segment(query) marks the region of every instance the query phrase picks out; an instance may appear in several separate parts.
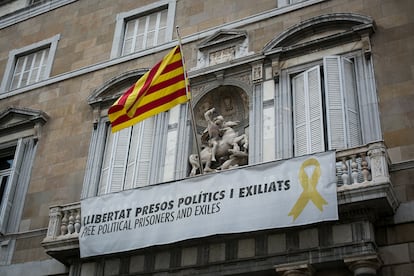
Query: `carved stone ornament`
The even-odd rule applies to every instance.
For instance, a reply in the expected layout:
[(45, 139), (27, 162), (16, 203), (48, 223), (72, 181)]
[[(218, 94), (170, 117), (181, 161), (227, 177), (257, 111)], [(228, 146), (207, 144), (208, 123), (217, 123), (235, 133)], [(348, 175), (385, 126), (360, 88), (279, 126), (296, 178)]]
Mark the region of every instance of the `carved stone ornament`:
[(216, 112), (214, 107), (204, 112), (204, 117), (207, 126), (201, 136), (201, 140), (202, 148), (200, 152), (201, 159), (197, 154), (190, 154), (189, 161), (192, 167), (190, 174), (190, 176), (193, 176), (200, 172), (200, 162), (203, 167), (203, 172), (205, 173), (223, 170), (247, 164), (248, 162), (248, 138), (246, 134), (239, 135), (233, 128), (237, 126), (240, 122), (238, 121), (225, 121), (224, 117)]

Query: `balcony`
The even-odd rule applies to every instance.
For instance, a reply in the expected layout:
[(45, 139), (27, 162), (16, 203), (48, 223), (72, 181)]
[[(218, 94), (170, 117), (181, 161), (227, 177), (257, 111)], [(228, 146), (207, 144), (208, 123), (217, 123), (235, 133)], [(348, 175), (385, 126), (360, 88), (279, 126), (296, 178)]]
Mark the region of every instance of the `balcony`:
[(51, 206), (49, 210), (49, 222), (47, 235), (42, 242), (42, 245), (48, 254), (54, 258), (67, 265), (67, 260), (74, 257), (79, 257), (79, 242), (78, 237), (81, 226), (81, 211), (80, 202), (76, 203), (68, 204), (60, 206)]
[[(340, 219), (347, 218), (368, 217), (375, 221), (378, 217), (389, 216), (395, 213), (398, 203), (390, 179), (388, 167), (389, 163), (384, 142), (376, 142), (350, 149), (342, 150), (336, 152), (337, 181), (338, 203)], [(70, 258), (79, 258), (79, 243), (78, 238), (81, 225), (81, 217), (80, 202), (76, 203), (50, 207), (48, 232), (42, 244), (48, 254), (63, 263), (67, 263)]]

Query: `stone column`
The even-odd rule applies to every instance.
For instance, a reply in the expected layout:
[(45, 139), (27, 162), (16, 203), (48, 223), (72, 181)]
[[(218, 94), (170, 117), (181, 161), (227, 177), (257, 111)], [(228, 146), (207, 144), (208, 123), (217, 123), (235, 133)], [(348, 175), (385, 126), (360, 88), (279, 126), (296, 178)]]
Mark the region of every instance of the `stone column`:
[(348, 268), (354, 273), (354, 276), (360, 276), (377, 275), (377, 271), (381, 265), (381, 262), (379, 258), (375, 255), (371, 255), (367, 256), (349, 258), (344, 260), (345, 264), (347, 264)]
[(309, 276), (313, 275), (314, 271), (314, 270), (310, 264), (306, 262), (297, 262), (293, 263), (290, 263), (278, 265), (275, 266), (275, 271), (279, 274), (277, 275), (286, 276)]

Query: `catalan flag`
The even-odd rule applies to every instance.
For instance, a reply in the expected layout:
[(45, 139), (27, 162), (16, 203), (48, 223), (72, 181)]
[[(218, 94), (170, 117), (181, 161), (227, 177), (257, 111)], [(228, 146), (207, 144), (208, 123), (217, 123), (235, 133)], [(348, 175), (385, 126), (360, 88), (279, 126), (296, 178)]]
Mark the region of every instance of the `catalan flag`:
[(170, 109), (176, 105), (189, 101), (189, 95), (187, 95), (187, 81), (185, 77), (185, 71), (179, 46), (176, 46), (157, 64), (149, 71), (145, 74), (133, 85), (112, 105), (108, 111), (108, 115), (112, 128), (112, 133), (133, 125), (147, 118)]

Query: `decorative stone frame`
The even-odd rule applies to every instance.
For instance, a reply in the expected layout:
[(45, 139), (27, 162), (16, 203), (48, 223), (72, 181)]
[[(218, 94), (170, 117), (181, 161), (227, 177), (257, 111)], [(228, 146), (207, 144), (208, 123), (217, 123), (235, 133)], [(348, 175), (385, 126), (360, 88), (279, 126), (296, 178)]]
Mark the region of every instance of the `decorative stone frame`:
[(197, 65), (195, 69), (200, 69), (205, 67), (217, 65), (223, 63), (229, 62), (229, 61), (243, 57), (249, 54), (248, 49), (248, 39), (247, 32), (239, 30), (220, 30), (211, 36), (205, 39), (198, 45), (197, 60)]
[[(9, 52), (9, 56), (5, 71), (1, 85), (0, 89), (0, 93), (4, 93), (11, 92), (12, 90), (9, 90), (17, 60), (18, 57), (31, 53), (44, 48), (49, 48), (49, 52), (46, 63), (46, 70), (45, 74), (47, 79), (50, 75), (54, 58), (56, 51), (58, 42), (60, 38), (60, 33), (50, 38), (43, 40), (33, 44), (23, 47), (19, 49), (15, 49)], [(15, 93), (19, 91), (21, 87), (14, 90)]]
[(275, 107), (276, 153), (276, 159), (289, 158), (293, 156), (293, 137), (290, 131), (278, 131), (282, 125), (292, 125), (291, 100), (289, 81), (289, 74), (300, 70), (320, 60), (326, 55), (355, 55), (357, 50), (361, 58), (357, 58), (357, 66), (366, 82), (362, 84), (362, 90), (359, 96), (359, 105), (361, 109), (361, 126), (364, 144), (375, 141), (381, 140), (382, 136), (380, 126), (378, 106), (373, 72), (372, 68), (370, 36), (375, 32), (375, 26), (373, 21), (370, 17), (351, 13), (335, 13), (314, 17), (299, 23), (289, 28), (277, 36), (264, 46), (263, 53), (270, 62), (266, 66), (265, 71), (272, 71), (277, 99)]
[(131, 19), (139, 17), (147, 14), (153, 12), (166, 8), (168, 10), (167, 15), (167, 19), (166, 42), (172, 39), (174, 28), (174, 21), (176, 6), (176, 0), (163, 0), (126, 12), (119, 13), (116, 17), (116, 22), (113, 41), (112, 46), (110, 57), (111, 59), (116, 58), (121, 56), (122, 50), (123, 39), (125, 32), (125, 26), (127, 21)]
[(13, 202), (12, 208), (7, 212), (8, 219), (7, 223), (0, 222), (0, 229), (2, 232), (0, 242), (0, 265), (10, 264), (14, 250), (15, 242), (17, 237), (15, 233), (27, 231), (21, 222), (21, 217), (30, 180), (30, 174), (32, 167), (32, 163), (36, 152), (38, 139), (41, 137), (41, 130), (43, 126), (49, 118), (47, 114), (41, 111), (29, 109), (9, 107), (9, 108), (0, 113), (0, 150), (12, 147), (19, 148), (19, 158), (21, 162), (18, 168), (20, 173), (19, 174), (14, 187), (10, 187), (7, 193), (8, 197), (2, 200), (9, 200)]

